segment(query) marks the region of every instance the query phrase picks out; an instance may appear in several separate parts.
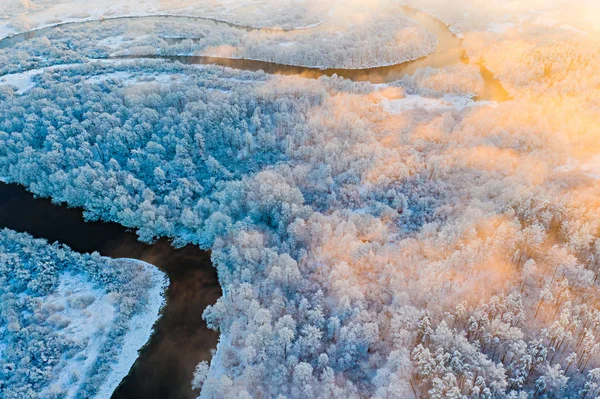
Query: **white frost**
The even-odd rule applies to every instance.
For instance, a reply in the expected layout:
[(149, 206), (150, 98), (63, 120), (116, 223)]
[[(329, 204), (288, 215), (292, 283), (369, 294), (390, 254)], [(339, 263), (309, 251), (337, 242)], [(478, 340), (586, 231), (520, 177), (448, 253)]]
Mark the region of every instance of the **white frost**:
[[(56, 375), (53, 383), (44, 390), (43, 394), (58, 388), (66, 393), (65, 399), (75, 397), (97, 359), (109, 333), (112, 329), (117, 309), (113, 306), (114, 298), (103, 289), (94, 288), (91, 282), (83, 276), (66, 273), (60, 277), (59, 287), (55, 293), (45, 298), (41, 306), (62, 309), (55, 312), (56, 321), (67, 320), (70, 324), (61, 330), (60, 334), (68, 339), (82, 344), (83, 349), (72, 358), (63, 360), (55, 371)], [(152, 287), (148, 293), (149, 300), (145, 309), (132, 317), (128, 324), (121, 350), (121, 354), (116, 362), (110, 366), (110, 371), (94, 399), (108, 399), (122, 380), (128, 373), (138, 356), (138, 352), (147, 342), (152, 334), (154, 325), (160, 315), (160, 311), (165, 304), (164, 293), (168, 285), (168, 278), (153, 265), (134, 259), (118, 259), (131, 267), (142, 266), (152, 279)], [(83, 298), (93, 298), (93, 302), (87, 306), (71, 306), (70, 302)]]
[[(41, 307), (56, 309), (52, 317), (58, 325), (62, 322), (69, 323), (67, 327), (61, 329), (59, 334), (69, 340), (80, 344), (83, 349), (70, 359), (63, 358), (61, 362), (53, 372), (55, 373), (54, 382), (49, 386), (50, 391), (57, 386), (61, 387), (66, 394), (65, 398), (73, 398), (98, 358), (102, 347), (106, 340), (115, 316), (116, 310), (107, 292), (103, 289), (94, 288), (92, 282), (88, 280), (86, 276), (67, 273), (60, 276), (60, 282), (56, 292), (44, 298)], [(88, 305), (75, 306), (74, 302), (81, 301), (81, 297), (94, 302)]]
[(42, 70), (33, 70), (20, 73), (11, 74), (0, 77), (0, 86), (8, 85), (17, 89), (17, 94), (23, 94), (25, 93), (35, 86), (35, 84), (32, 80), (33, 77), (40, 74)]

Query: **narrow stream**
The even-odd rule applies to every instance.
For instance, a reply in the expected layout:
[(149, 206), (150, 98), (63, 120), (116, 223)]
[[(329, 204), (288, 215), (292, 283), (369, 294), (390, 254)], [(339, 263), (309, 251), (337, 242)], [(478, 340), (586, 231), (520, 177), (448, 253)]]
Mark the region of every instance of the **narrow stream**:
[(215, 269), (210, 262), (210, 254), (192, 245), (175, 250), (165, 238), (149, 246), (138, 241), (136, 234), (115, 223), (85, 222), (81, 210), (54, 204), (49, 200), (36, 198), (19, 185), (0, 183), (0, 227), (28, 233), (36, 237), (65, 244), (75, 251), (84, 253), (98, 251), (101, 255), (116, 258), (136, 258), (157, 266), (169, 276), (170, 284), (167, 293), (167, 304), (155, 327), (154, 333), (130, 372), (113, 395), (112, 399), (194, 399), (199, 394), (191, 389), (192, 372), (200, 360), (210, 360), (210, 351), (216, 347), (219, 334), (207, 328), (200, 314), (207, 305), (214, 304), (221, 293)]

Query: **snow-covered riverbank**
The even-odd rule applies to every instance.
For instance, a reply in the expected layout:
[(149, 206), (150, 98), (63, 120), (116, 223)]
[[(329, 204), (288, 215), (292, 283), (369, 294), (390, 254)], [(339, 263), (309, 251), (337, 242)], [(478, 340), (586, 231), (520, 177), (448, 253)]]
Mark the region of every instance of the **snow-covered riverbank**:
[(134, 259), (116, 259), (115, 261), (124, 263), (129, 267), (138, 267), (142, 268), (149, 274), (152, 281), (152, 287), (148, 291), (148, 295), (149, 299), (144, 311), (137, 314), (130, 319), (128, 329), (123, 341), (122, 349), (118, 360), (110, 366), (111, 370), (96, 395), (96, 399), (109, 399), (114, 391), (128, 373), (138, 357), (138, 353), (146, 344), (153, 333), (153, 327), (160, 316), (160, 312), (162, 308), (166, 303), (165, 294), (169, 281), (165, 274), (154, 266), (145, 262)]
[(93, 254), (79, 254), (63, 246), (5, 229), (0, 231), (0, 294), (3, 299), (3, 308), (0, 318), (0, 397), (7, 399), (27, 398), (38, 399), (59, 397), (74, 398), (84, 395), (91, 398), (108, 399), (128, 372), (138, 356), (138, 351), (148, 342), (165, 301), (164, 293), (168, 284), (167, 276), (153, 265), (132, 259), (112, 259)]

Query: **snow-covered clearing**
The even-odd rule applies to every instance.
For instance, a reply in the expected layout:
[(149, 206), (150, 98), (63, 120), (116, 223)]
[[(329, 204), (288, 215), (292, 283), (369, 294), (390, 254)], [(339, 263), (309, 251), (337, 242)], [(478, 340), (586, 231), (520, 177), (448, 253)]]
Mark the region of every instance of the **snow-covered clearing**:
[(128, 373), (138, 356), (138, 352), (148, 341), (153, 331), (153, 327), (160, 314), (160, 310), (166, 303), (164, 295), (168, 285), (168, 278), (154, 266), (144, 262), (134, 259), (117, 259), (115, 260), (131, 266), (140, 266), (147, 270), (153, 282), (152, 287), (148, 293), (150, 299), (144, 312), (139, 313), (135, 315), (129, 320), (128, 327), (124, 340), (120, 354), (116, 362), (111, 365), (111, 370), (96, 395), (96, 399), (100, 399), (109, 398), (122, 380)]
[(0, 77), (0, 87), (5, 85), (13, 87), (17, 89), (16, 92), (18, 94), (23, 94), (35, 86), (35, 82), (33, 82), (32, 78), (40, 74), (42, 70), (33, 70), (24, 72), (6, 75)]
[[(87, 76), (86, 82), (93, 84), (101, 83), (109, 79), (115, 79), (120, 81), (125, 85), (131, 85), (141, 83), (146, 84), (152, 82), (162, 84), (169, 84), (175, 81), (184, 82), (188, 79), (184, 74), (175, 74), (145, 71), (137, 73), (129, 71), (119, 71)], [(34, 78), (41, 75), (45, 72), (49, 72), (76, 68), (84, 64), (64, 64), (36, 69), (18, 73), (5, 75), (0, 77), (0, 86), (9, 86), (16, 89), (15, 93), (21, 95), (26, 93), (37, 85)], [(95, 64), (118, 65), (126, 65), (135, 63), (135, 61), (129, 60), (95, 60)]]
[(468, 107), (490, 105), (494, 106), (495, 102), (483, 101), (474, 101), (471, 97), (457, 96), (446, 96), (442, 98), (431, 98), (418, 95), (407, 95), (403, 98), (394, 100), (387, 100), (383, 102), (384, 108), (391, 114), (397, 114), (408, 110), (421, 109), (429, 111), (432, 111), (448, 109), (454, 109), (461, 111)]
[(596, 179), (600, 180), (600, 155), (597, 155), (584, 163), (581, 165), (581, 169), (589, 176), (595, 179)]
[(55, 326), (58, 337), (71, 341), (82, 349), (74, 354), (64, 355), (59, 364), (53, 370), (54, 377), (52, 383), (40, 393), (42, 397), (46, 395), (50, 396), (52, 392), (60, 391), (64, 392), (66, 398), (74, 398), (88, 374), (92, 373), (92, 368), (99, 357), (101, 351), (108, 338), (106, 334), (113, 326), (116, 309), (105, 289), (95, 288), (93, 283), (84, 275), (74, 275), (68, 272), (59, 276), (59, 285), (55, 292), (43, 298), (40, 305), (42, 309), (49, 309), (54, 314), (49, 318)]

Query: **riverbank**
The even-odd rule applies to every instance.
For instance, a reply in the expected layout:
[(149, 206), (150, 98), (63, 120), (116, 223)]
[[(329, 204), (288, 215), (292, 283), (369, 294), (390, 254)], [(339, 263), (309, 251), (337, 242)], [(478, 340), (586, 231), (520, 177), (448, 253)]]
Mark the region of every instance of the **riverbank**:
[(7, 399), (43, 399), (53, 397), (75, 398), (83, 395), (96, 399), (109, 398), (117, 384), (126, 376), (140, 349), (149, 338), (164, 301), (164, 291), (168, 284), (165, 274), (150, 264), (133, 260), (102, 257), (95, 253), (78, 253), (63, 245), (7, 229), (0, 229), (0, 278), (1, 284), (0, 293), (3, 299), (2, 314), (0, 320), (0, 396)]
[(148, 291), (149, 299), (144, 312), (139, 313), (130, 319), (128, 325), (129, 327), (123, 341), (122, 350), (117, 362), (110, 366), (111, 371), (104, 382), (96, 395), (96, 399), (107, 399), (111, 397), (118, 386), (129, 373), (131, 368), (139, 357), (139, 353), (148, 343), (154, 332), (154, 327), (161, 315), (161, 311), (166, 304), (166, 292), (169, 285), (169, 280), (167, 276), (153, 265), (136, 259), (116, 259), (116, 260), (133, 268), (144, 269), (149, 275), (152, 282), (152, 288)]
[[(81, 35), (77, 28), (85, 28), (85, 32), (93, 31), (97, 42), (85, 44), (114, 55), (191, 55), (253, 60), (320, 69), (343, 68), (354, 70), (394, 65), (422, 58), (435, 53), (439, 46), (454, 48), (447, 41), (455, 39), (447, 30), (440, 30), (435, 21), (421, 17), (418, 24), (411, 18), (415, 12), (401, 7), (395, 7), (388, 10), (370, 10), (371, 24), (367, 25), (346, 20), (339, 14), (327, 22), (311, 28), (286, 30), (267, 28), (258, 29), (250, 25), (239, 25), (204, 17), (178, 16), (173, 14), (116, 16), (104, 19), (91, 19), (80, 22), (62, 22), (43, 28), (37, 28), (0, 39), (0, 48), (12, 47), (21, 41), (47, 36), (51, 41), (58, 38), (51, 36), (53, 32), (62, 32), (63, 36), (70, 38), (69, 49), (85, 34)], [(171, 36), (192, 41), (168, 44), (160, 41)]]
[[(102, 255), (116, 259), (133, 258), (141, 264), (151, 264), (156, 266), (154, 278), (167, 274), (170, 284), (160, 299), (156, 292), (160, 289), (155, 285), (154, 299), (146, 318), (138, 319), (145, 332), (131, 337), (130, 356), (120, 367), (102, 393), (107, 393), (115, 384), (118, 375), (124, 377), (112, 395), (113, 399), (163, 399), (172, 394), (176, 398), (193, 399), (198, 395), (190, 386), (194, 368), (199, 360), (209, 360), (218, 340), (218, 334), (208, 329), (201, 317), (201, 310), (214, 303), (221, 293), (215, 270), (210, 261), (210, 254), (193, 246), (175, 249), (167, 239), (158, 240), (152, 246), (139, 242), (136, 234), (115, 223), (85, 222), (81, 210), (55, 204), (49, 199), (37, 198), (19, 185), (0, 183), (0, 226), (21, 232), (27, 232), (33, 236), (68, 245), (71, 249), (80, 253), (98, 252)], [(150, 313), (164, 304), (160, 319), (150, 320)], [(133, 367), (127, 368), (135, 354)], [(138, 357), (138, 347), (144, 347)]]

